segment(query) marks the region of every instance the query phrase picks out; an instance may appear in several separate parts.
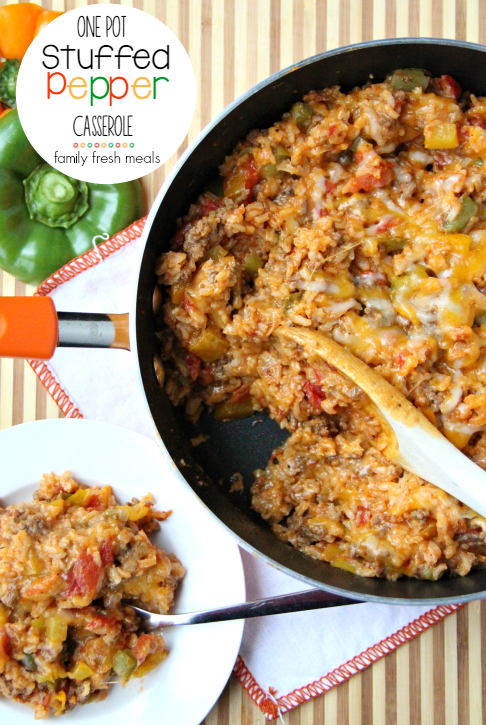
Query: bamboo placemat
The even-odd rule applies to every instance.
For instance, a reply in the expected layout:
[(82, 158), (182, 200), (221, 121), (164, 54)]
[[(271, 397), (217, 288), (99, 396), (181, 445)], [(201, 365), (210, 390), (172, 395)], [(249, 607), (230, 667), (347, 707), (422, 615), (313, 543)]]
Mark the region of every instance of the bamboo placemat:
[[(132, 0), (123, 0), (122, 5), (132, 5), (156, 16), (174, 31), (189, 53), (195, 72), (199, 97), (195, 116), (187, 139), (179, 153), (193, 140), (202, 127), (232, 100), (257, 82), (280, 69), (311, 55), (351, 43), (396, 36), (446, 37), (486, 43), (486, 0)], [(343, 684), (285, 716), (287, 725), (476, 725), (486, 722), (486, 603), (474, 602)], [(0, 428), (38, 419), (59, 417), (60, 412), (26, 363), (4, 359), (0, 363)], [(204, 725), (263, 725), (264, 717), (232, 676), (218, 703), (206, 718)], [(145, 180), (144, 185), (148, 204), (152, 201), (175, 161), (176, 156)], [(0, 295), (30, 295), (34, 290), (4, 274), (0, 276)], [(47, 8), (65, 10), (93, 3), (89, 0), (46, 0), (40, 4)]]

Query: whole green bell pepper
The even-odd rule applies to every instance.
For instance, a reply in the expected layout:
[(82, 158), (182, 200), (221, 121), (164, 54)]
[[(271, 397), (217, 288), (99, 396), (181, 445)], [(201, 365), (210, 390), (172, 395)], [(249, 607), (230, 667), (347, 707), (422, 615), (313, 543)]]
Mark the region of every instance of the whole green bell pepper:
[(22, 281), (33, 284), (38, 284), (72, 259), (93, 248), (93, 238), (103, 234), (114, 235), (143, 215), (141, 185), (137, 180), (118, 184), (97, 184), (78, 181), (61, 173), (44, 162), (26, 138), (15, 108), (0, 118), (0, 267)]

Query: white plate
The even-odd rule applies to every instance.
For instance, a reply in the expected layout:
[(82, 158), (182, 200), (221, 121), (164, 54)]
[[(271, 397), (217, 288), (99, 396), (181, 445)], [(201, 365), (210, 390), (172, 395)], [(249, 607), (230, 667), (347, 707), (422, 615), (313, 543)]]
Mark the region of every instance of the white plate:
[[(163, 524), (155, 539), (158, 546), (177, 555), (188, 571), (176, 598), (175, 611), (182, 612), (201, 610), (245, 601), (244, 575), (237, 545), (197, 499), (179, 483), (153, 441), (119, 427), (90, 421), (62, 419), (42, 421), (15, 426), (0, 432), (0, 499), (3, 506), (30, 499), (43, 473), (53, 471), (58, 474), (70, 469), (75, 479), (87, 484), (111, 485), (118, 500), (122, 502), (150, 491), (155, 496), (157, 508), (174, 512)], [(243, 629), (242, 620), (223, 623), (177, 627), (163, 632), (170, 653), (166, 660), (149, 675), (124, 687), (113, 685), (105, 701), (78, 707), (61, 718), (63, 722), (117, 725), (124, 723), (163, 723), (169, 725), (199, 725), (218, 698), (232, 670), (240, 645)], [(33, 710), (0, 697), (0, 723), (11, 725), (33, 724)]]

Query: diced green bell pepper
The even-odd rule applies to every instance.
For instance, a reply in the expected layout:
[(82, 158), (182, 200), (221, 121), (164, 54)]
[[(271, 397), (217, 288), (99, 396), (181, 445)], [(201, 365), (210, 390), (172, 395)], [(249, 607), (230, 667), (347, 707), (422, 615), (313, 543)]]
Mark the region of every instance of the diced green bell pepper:
[(278, 144), (273, 150), (274, 155), (276, 160), (276, 164), (279, 164), (285, 160), (290, 158), (290, 153), (282, 144)]
[(138, 661), (131, 651), (128, 648), (123, 650), (118, 650), (114, 656), (113, 661), (113, 670), (122, 680), (128, 680), (131, 676), (137, 667)]
[(457, 233), (462, 231), (471, 219), (478, 211), (478, 206), (469, 196), (463, 196), (461, 199), (461, 207), (459, 212), (456, 217), (452, 220), (445, 221), (442, 225), (442, 229), (446, 232), (451, 233)]
[(347, 149), (342, 151), (341, 151), (338, 157), (338, 161), (342, 166), (346, 167), (350, 165), (353, 161), (354, 157), (354, 155), (351, 149)]
[(284, 303), (284, 314), (286, 315), (291, 307), (297, 302), (301, 300), (303, 296), (303, 292), (302, 291), (296, 292), (289, 295), (285, 298)]
[(33, 672), (37, 670), (37, 666), (33, 655), (29, 653), (25, 653), (23, 659), (22, 657), (21, 663), (25, 669), (29, 672)]
[(267, 180), (274, 177), (278, 172), (276, 165), (272, 163), (268, 163), (262, 167), (261, 172), (264, 179)]
[(406, 244), (406, 240), (398, 238), (391, 238), (382, 241), (383, 246), (384, 246), (387, 253), (399, 251), (403, 249)]
[(290, 113), (292, 118), (295, 122), (299, 129), (306, 133), (311, 123), (312, 117), (315, 113), (313, 108), (309, 104), (301, 102), (298, 102), (292, 106)]
[(245, 267), (246, 271), (250, 273), (253, 277), (257, 274), (259, 269), (263, 267), (263, 263), (259, 255), (255, 253), (251, 253), (247, 258), (245, 262)]
[(225, 402), (221, 403), (216, 406), (214, 416), (216, 420), (232, 420), (243, 419), (252, 416), (254, 412), (254, 408), (251, 399), (247, 401), (235, 403)]
[(386, 79), (390, 84), (394, 90), (402, 90), (408, 92), (413, 91), (416, 87), (420, 87), (424, 92), (428, 85), (430, 78), (423, 70), (419, 69), (410, 68), (397, 70), (390, 74)]

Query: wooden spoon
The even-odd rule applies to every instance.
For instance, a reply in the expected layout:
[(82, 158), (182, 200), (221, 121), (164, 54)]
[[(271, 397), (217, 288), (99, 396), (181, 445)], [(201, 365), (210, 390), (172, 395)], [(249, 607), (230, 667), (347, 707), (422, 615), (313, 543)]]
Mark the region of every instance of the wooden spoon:
[(486, 472), (464, 455), (437, 430), (422, 413), (395, 388), (372, 369), (346, 349), (332, 339), (312, 330), (281, 327), (276, 330), (276, 334), (294, 341), (302, 346), (307, 354), (318, 356), (347, 376), (367, 394), (376, 406), (378, 414), (391, 441), (383, 452), (385, 456), (406, 470), (417, 475), (447, 492), (486, 518)]

